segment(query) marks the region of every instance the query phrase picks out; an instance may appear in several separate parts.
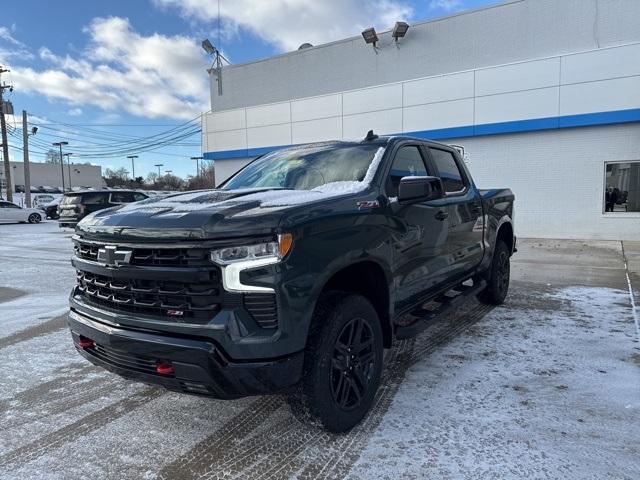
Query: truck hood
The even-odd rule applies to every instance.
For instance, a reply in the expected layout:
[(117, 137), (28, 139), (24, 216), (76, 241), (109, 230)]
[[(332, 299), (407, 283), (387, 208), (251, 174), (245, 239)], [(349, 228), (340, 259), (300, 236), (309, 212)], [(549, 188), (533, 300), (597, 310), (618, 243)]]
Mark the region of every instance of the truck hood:
[(339, 182), (338, 185), (324, 185), (322, 189), (304, 190), (262, 189), (214, 190), (193, 192), (152, 199), (98, 211), (84, 218), (76, 227), (77, 232), (88, 238), (115, 237), (121, 240), (138, 239), (163, 241), (169, 239), (206, 239), (210, 238), (272, 235), (276, 230), (283, 216), (288, 210), (320, 201), (353, 193), (361, 187), (361, 182)]

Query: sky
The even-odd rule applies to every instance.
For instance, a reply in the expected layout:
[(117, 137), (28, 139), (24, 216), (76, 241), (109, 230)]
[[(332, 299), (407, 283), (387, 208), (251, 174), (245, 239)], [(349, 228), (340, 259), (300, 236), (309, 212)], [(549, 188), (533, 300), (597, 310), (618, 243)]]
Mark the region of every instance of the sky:
[[(355, 35), (371, 25), (386, 31), (398, 20), (416, 22), (494, 3), (496, 0), (221, 0), (113, 0), (103, 2), (89, 2), (85, 0), (22, 0), (3, 4), (0, 20), (0, 65), (11, 70), (1, 76), (2, 82), (13, 85), (15, 91), (4, 96), (13, 103), (16, 116), (8, 116), (12, 160), (22, 160), (21, 110), (28, 111), (30, 127), (38, 125), (38, 133), (30, 138), (31, 161), (43, 161), (51, 143), (63, 140), (69, 142), (64, 151), (73, 153), (72, 161), (93, 163), (106, 168), (132, 168), (126, 155), (137, 154), (135, 169), (136, 176), (157, 172), (156, 164), (183, 177), (195, 173), (195, 162), (189, 158), (200, 155), (199, 114), (210, 109), (207, 69), (212, 62), (199, 44), (208, 37), (233, 64), (242, 63), (297, 49), (301, 43), (309, 42), (315, 45)], [(131, 149), (141, 145), (156, 150), (139, 152)]]

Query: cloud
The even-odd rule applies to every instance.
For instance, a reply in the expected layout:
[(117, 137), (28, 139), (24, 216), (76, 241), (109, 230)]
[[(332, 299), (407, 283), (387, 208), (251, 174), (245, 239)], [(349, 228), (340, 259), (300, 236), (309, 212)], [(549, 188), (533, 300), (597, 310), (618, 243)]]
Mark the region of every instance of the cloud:
[[(301, 43), (309, 42), (315, 45), (359, 34), (365, 28), (372, 26), (382, 29), (388, 29), (398, 20), (406, 20), (412, 16), (413, 11), (406, 1), (394, 0), (236, 0), (220, 2), (220, 14), (225, 32), (245, 29), (282, 51), (296, 50)], [(184, 17), (204, 22), (213, 22), (217, 19), (218, 5), (217, 0), (154, 0), (156, 5), (167, 8), (177, 8)]]
[[(207, 61), (196, 39), (181, 35), (167, 36), (155, 33), (145, 37), (134, 31), (126, 17), (95, 18), (84, 30), (90, 39), (84, 51), (76, 56), (59, 56), (47, 48), (40, 48), (38, 56), (47, 67), (40, 69), (30, 67), (12, 66), (14, 86), (18, 91), (43, 95), (50, 99), (65, 101), (74, 108), (87, 105), (97, 107), (108, 113), (128, 112), (133, 115), (150, 118), (165, 117), (179, 119), (191, 119), (208, 108), (208, 77), (206, 73)], [(3, 56), (0, 50), (0, 61), (7, 61)]]
[(34, 55), (29, 50), (25, 44), (14, 37), (15, 25), (11, 25), (11, 29), (0, 25), (0, 59), (16, 58), (29, 59), (33, 59)]
[(463, 6), (462, 1), (460, 0), (431, 0), (429, 4), (429, 10), (433, 11), (434, 10), (440, 10), (446, 12), (451, 12), (460, 10)]
[(82, 115), (83, 112), (81, 108), (73, 108), (67, 111), (67, 115), (72, 116), (78, 116)]

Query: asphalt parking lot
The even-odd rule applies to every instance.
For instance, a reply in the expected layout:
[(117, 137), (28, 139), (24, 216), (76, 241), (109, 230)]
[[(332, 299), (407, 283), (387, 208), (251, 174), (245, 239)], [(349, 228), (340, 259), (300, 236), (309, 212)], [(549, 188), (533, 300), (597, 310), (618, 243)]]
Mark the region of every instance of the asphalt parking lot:
[(387, 355), (383, 383), (370, 416), (350, 433), (338, 437), (298, 423), (279, 397), (259, 397), (226, 402), (176, 394), (130, 382), (88, 364), (75, 352), (65, 325), (66, 298), (76, 278), (68, 260), (72, 251), (70, 231), (60, 231), (54, 221), (35, 225), (0, 225), (0, 356), (4, 368), (0, 379), (0, 478), (169, 478), (551, 478), (636, 479), (640, 477), (640, 340), (634, 304), (640, 301), (640, 242), (592, 242), (520, 239), (518, 253), (513, 257), (512, 289), (505, 305), (494, 309), (472, 301), (413, 340), (398, 342)]

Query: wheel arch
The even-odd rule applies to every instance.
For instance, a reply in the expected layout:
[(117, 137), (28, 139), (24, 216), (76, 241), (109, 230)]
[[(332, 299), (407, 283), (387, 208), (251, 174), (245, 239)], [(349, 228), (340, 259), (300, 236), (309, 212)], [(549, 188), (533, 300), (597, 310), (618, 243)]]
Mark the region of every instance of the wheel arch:
[(383, 343), (385, 348), (389, 348), (392, 343), (393, 334), (391, 322), (389, 277), (384, 268), (376, 261), (368, 259), (346, 265), (334, 272), (326, 281), (320, 291), (316, 303), (322, 294), (331, 290), (361, 295), (371, 302), (379, 317), (383, 334)]
[(505, 242), (509, 250), (510, 254), (513, 254), (515, 245), (515, 241), (514, 232), (513, 226), (510, 220), (506, 220), (502, 222), (497, 231), (495, 241), (496, 243), (501, 240)]

